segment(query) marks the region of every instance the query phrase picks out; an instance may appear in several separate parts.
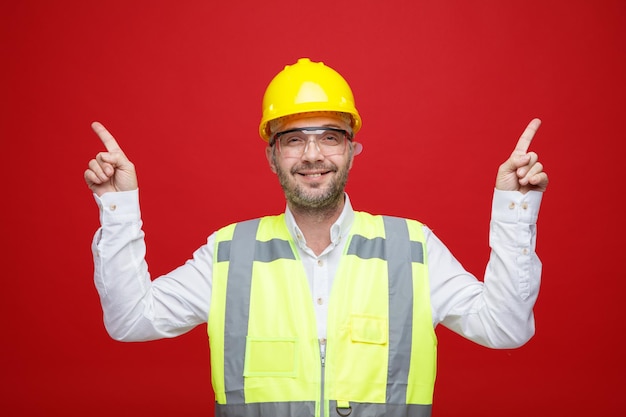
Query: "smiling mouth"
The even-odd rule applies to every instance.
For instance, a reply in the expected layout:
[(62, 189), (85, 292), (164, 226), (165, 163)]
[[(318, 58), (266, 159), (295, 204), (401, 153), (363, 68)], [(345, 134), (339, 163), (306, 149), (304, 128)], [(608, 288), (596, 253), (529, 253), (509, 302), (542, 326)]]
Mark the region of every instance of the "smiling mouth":
[(304, 177), (309, 178), (318, 178), (331, 172), (332, 171), (326, 171), (322, 172), (317, 172), (313, 173), (299, 172), (297, 174)]
[(322, 177), (326, 175), (337, 171), (338, 170), (331, 166), (326, 166), (322, 164), (308, 165), (310, 164), (303, 164), (298, 166), (294, 166), (291, 171), (292, 175), (298, 175), (304, 178), (314, 179)]

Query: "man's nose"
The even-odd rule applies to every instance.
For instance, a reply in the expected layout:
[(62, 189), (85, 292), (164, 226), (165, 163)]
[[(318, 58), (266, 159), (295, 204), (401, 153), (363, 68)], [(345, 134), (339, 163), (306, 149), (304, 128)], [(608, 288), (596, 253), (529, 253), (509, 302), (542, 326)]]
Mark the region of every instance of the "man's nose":
[(311, 136), (307, 142), (303, 152), (302, 158), (309, 161), (314, 160), (320, 160), (324, 158), (316, 138), (315, 136)]

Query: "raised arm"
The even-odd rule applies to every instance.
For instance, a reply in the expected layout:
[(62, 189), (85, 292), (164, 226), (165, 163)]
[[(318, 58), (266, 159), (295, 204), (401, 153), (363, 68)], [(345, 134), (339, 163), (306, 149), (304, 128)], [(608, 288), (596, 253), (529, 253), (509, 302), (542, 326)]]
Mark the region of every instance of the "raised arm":
[(533, 308), (539, 292), (542, 266), (536, 252), (536, 224), (541, 201), (548, 184), (548, 178), (536, 153), (527, 151), (541, 123), (540, 119), (534, 119), (526, 127), (509, 158), (499, 167), (492, 207), (489, 241), (491, 249), (490, 257), (482, 282), (466, 271), (445, 246), (432, 233), (427, 245), (429, 252), (428, 257), (431, 276), (431, 298), (433, 303), (435, 323), (439, 322), (461, 335), (482, 345), (494, 348), (512, 348), (521, 346), (533, 336), (535, 329)]
[(105, 151), (99, 153), (90, 162), (84, 176), (86, 183), (93, 192), (100, 211), (101, 226), (95, 234), (92, 244), (94, 263), (94, 281), (100, 297), (106, 329), (114, 339), (125, 341), (143, 341), (176, 336), (184, 333), (207, 319), (211, 287), (212, 244), (204, 246), (197, 251), (193, 259), (165, 276), (152, 279), (145, 259), (146, 247), (140, 214), (137, 177), (134, 165), (130, 162), (115, 139), (101, 123), (93, 122), (92, 129), (104, 144)]

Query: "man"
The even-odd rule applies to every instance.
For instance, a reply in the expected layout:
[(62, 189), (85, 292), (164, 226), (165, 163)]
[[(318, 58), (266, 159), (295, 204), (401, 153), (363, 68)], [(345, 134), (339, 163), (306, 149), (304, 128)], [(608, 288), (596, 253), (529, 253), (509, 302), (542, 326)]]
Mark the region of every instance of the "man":
[(492, 253), (482, 283), (464, 269), (431, 230), (417, 221), (355, 212), (344, 189), (355, 156), (362, 148), (354, 139), (362, 124), (349, 85), (337, 72), (321, 63), (302, 59), (280, 72), (269, 85), (264, 96), (260, 135), (267, 143), (266, 156), (286, 195), (286, 213), (227, 226), (210, 235), (206, 244), (197, 250), (190, 261), (168, 274), (151, 281), (144, 258), (145, 249), (138, 202), (138, 185), (134, 167), (110, 133), (98, 122), (91, 125), (107, 149), (90, 162), (84, 176), (99, 205), (102, 225), (94, 237), (95, 283), (101, 298), (106, 328), (115, 340), (140, 341), (180, 335), (207, 321), (217, 416), (428, 416), (431, 412), (436, 360), (435, 326), (440, 323), (473, 341), (494, 348), (520, 347), (534, 334), (533, 306), (538, 293), (541, 265), (535, 253), (535, 222), (548, 179), (536, 154), (527, 150), (540, 123), (536, 118), (525, 129), (509, 159), (499, 167), (494, 194), (490, 238)]

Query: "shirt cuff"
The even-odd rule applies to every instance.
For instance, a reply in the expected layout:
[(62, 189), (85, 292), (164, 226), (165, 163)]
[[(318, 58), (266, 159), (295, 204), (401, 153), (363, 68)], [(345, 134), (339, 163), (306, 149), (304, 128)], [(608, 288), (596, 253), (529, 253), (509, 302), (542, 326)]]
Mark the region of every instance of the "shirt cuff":
[(102, 226), (140, 221), (141, 217), (139, 202), (138, 188), (130, 191), (112, 192), (105, 193), (101, 197), (94, 194), (94, 198), (99, 208), (100, 214), (100, 222)]
[(492, 220), (508, 223), (515, 223), (536, 224), (543, 193), (538, 191), (529, 191), (524, 194), (518, 191), (504, 191), (495, 189), (492, 204)]

